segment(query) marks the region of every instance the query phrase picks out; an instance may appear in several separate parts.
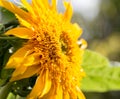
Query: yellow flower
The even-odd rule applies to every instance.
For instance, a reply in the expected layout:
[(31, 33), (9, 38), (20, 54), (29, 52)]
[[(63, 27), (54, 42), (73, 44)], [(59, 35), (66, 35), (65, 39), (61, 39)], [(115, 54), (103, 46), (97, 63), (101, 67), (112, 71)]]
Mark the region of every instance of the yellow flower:
[[(77, 44), (77, 41), (82, 32), (82, 30), (77, 24), (73, 24), (70, 22), (72, 15), (72, 8), (69, 2), (64, 1), (64, 5), (66, 9), (64, 13), (58, 13), (56, 6), (56, 0), (51, 0), (51, 3), (46, 0), (32, 0), (31, 3), (28, 3), (27, 0), (21, 0), (21, 2), (24, 8), (26, 8), (26, 11), (20, 8), (12, 3), (7, 1), (8, 0), (0, 0), (0, 5), (4, 7), (14, 13), (18, 19), (20, 23), (20, 26), (10, 30), (6, 32), (6, 35), (13, 35), (21, 38), (28, 39), (28, 41), (18, 50), (11, 56), (7, 64), (6, 63), (6, 68), (15, 68), (15, 69), (10, 80), (10, 81), (14, 81), (19, 80), (24, 78), (28, 78), (34, 75), (38, 76), (37, 77), (36, 82), (31, 92), (27, 97), (27, 99), (85, 99), (84, 96), (79, 88), (79, 84), (81, 79), (85, 74), (82, 69), (80, 65), (81, 65), (82, 57), (84, 49)], [(85, 44), (87, 43), (83, 40), (79, 41)]]

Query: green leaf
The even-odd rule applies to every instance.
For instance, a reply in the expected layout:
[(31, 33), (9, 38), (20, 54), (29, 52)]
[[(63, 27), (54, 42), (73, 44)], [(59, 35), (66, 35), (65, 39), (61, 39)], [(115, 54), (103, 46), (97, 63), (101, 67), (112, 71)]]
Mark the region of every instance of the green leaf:
[(6, 99), (8, 95), (11, 90), (12, 86), (12, 84), (13, 83), (9, 82), (5, 85), (6, 86), (0, 87), (0, 99)]
[(18, 95), (17, 95), (16, 99), (26, 99), (26, 97), (22, 97)]
[[(4, 28), (4, 25), (0, 23), (0, 31), (2, 30), (2, 28)], [(1, 32), (0, 32), (1, 33)]]
[(83, 57), (84, 57), (82, 65), (83, 66), (86, 68), (93, 68), (93, 67), (97, 68), (107, 66), (111, 65), (110, 64), (108, 59), (100, 54), (89, 50), (86, 50)]
[(101, 55), (95, 52), (89, 51), (91, 50), (86, 50), (84, 56), (83, 63), (82, 65), (86, 73), (86, 77), (82, 80), (82, 85), (81, 87), (83, 91), (96, 92), (104, 92), (114, 90), (120, 90), (120, 66), (111, 66), (109, 61), (108, 60), (108, 59)]
[(22, 97), (18, 95), (14, 95), (13, 93), (9, 93), (8, 97), (6, 98), (9, 99), (26, 99), (26, 97)]
[(15, 95), (13, 93), (9, 93), (8, 97), (6, 98), (9, 99), (16, 99)]
[(2, 69), (0, 75), (0, 87), (5, 85), (9, 80), (12, 74), (13, 70), (14, 69)]
[(2, 7), (0, 7), (0, 23), (5, 24), (6, 24), (16, 19), (14, 14), (9, 11), (6, 9)]

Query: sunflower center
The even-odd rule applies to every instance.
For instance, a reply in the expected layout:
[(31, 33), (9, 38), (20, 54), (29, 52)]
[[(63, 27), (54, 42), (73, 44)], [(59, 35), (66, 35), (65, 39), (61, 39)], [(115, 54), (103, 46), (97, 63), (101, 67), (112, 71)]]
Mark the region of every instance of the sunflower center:
[[(68, 90), (67, 86), (70, 86), (71, 88), (71, 84), (74, 80), (74, 86), (78, 85), (77, 84), (76, 80), (77, 82), (78, 77), (76, 77), (80, 74), (77, 74), (79, 70), (79, 57), (76, 57), (81, 53), (77, 53), (79, 49), (78, 45), (73, 43), (72, 39), (68, 34), (68, 33), (61, 32), (61, 35), (54, 35), (54, 33), (51, 34), (47, 32), (43, 32), (42, 34), (37, 35), (31, 40), (29, 40), (29, 45), (33, 46), (31, 47), (34, 51), (35, 54), (36, 52), (39, 57), (36, 57), (36, 59), (34, 59), (39, 61), (39, 65), (42, 70), (48, 69), (50, 73), (49, 72), (49, 76), (54, 83), (56, 84), (60, 83), (65, 86), (63, 86), (66, 91), (66, 89)], [(78, 70), (78, 71), (74, 71), (74, 70)], [(74, 66), (75, 64), (76, 66), (76, 67)], [(40, 73), (41, 72), (37, 73), (40, 74)], [(73, 87), (73, 84), (72, 85)]]

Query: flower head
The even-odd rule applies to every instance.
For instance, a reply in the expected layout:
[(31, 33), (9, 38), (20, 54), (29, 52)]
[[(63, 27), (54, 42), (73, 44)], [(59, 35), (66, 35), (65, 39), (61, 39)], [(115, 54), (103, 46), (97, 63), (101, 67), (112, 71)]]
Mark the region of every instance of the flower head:
[[(69, 2), (64, 1), (64, 5), (66, 9), (64, 13), (58, 13), (56, 6), (56, 0), (51, 0), (51, 3), (46, 0), (32, 0), (31, 3), (28, 3), (27, 0), (21, 0), (21, 2), (26, 11), (20, 8), (12, 3), (5, 0), (0, 0), (0, 5), (6, 8), (15, 14), (18, 19), (20, 23), (20, 26), (10, 30), (5, 33), (7, 35), (13, 35), (21, 38), (28, 39), (28, 41), (19, 49), (11, 56), (6, 66), (6, 68), (15, 68), (15, 69), (10, 80), (11, 81), (19, 80), (24, 78), (28, 78), (34, 75), (38, 76), (37, 77), (36, 82), (31, 92), (27, 97), (29, 99), (84, 99), (84, 95), (82, 93), (79, 88), (79, 82), (84, 75), (83, 69), (82, 69), (80, 65), (81, 63), (83, 51), (83, 47), (79, 48), (77, 41), (82, 32), (82, 30), (77, 24), (73, 24), (70, 22), (72, 15), (72, 8)], [(85, 43), (86, 42), (83, 40), (80, 41)]]

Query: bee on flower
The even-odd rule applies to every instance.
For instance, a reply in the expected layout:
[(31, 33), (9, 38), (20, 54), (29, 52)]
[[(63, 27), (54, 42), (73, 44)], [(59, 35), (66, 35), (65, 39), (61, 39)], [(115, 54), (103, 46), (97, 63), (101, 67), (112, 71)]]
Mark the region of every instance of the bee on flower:
[(80, 43), (84, 42), (84, 46), (83, 47), (79, 47), (77, 43), (78, 37), (82, 34), (82, 30), (76, 23), (72, 24), (70, 21), (72, 16), (72, 7), (70, 3), (71, 2), (64, 1), (65, 11), (64, 13), (58, 13), (56, 6), (56, 0), (51, 0), (51, 3), (47, 0), (33, 0), (29, 3), (25, 0), (21, 0), (21, 3), (26, 10), (24, 10), (15, 5), (7, 0), (0, 0), (0, 6), (4, 7), (15, 14), (20, 24), (19, 27), (14, 28), (9, 30), (4, 34), (9, 35), (13, 35), (20, 38), (27, 39), (28, 39), (28, 41), (10, 57), (6, 65), (5, 69), (13, 68), (15, 69), (10, 80), (11, 82), (14, 81), (22, 79), (31, 77), (35, 75), (37, 76), (36, 82), (27, 98), (28, 99), (85, 99), (85, 98), (81, 91), (79, 87), (80, 85), (80, 81), (85, 74), (81, 66), (80, 66), (82, 61), (82, 57), (86, 43), (83, 39), (78, 43)]

